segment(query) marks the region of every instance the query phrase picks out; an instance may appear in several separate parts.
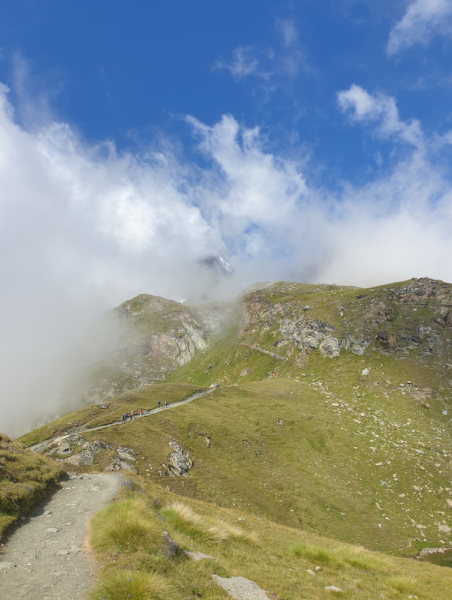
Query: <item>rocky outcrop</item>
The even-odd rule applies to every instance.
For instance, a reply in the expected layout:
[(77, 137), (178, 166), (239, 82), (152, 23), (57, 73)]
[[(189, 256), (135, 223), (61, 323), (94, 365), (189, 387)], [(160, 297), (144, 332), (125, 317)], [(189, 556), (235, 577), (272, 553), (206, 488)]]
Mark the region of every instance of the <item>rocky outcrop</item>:
[(177, 443), (175, 440), (170, 440), (169, 445), (173, 450), (168, 458), (169, 464), (162, 463), (162, 469), (158, 470), (159, 475), (167, 475), (173, 477), (187, 476), (189, 470), (193, 468), (194, 464), (192, 459), (188, 451)]
[(64, 462), (72, 465), (80, 467), (89, 466), (94, 464), (95, 456), (95, 452), (86, 448), (79, 453), (75, 454), (65, 459), (64, 458)]
[(112, 471), (117, 471), (122, 470), (128, 472), (137, 473), (137, 469), (134, 466), (123, 460), (117, 455), (112, 457), (111, 463), (103, 470), (107, 472)]
[(197, 351), (203, 350), (207, 347), (210, 336), (217, 334), (234, 313), (234, 305), (223, 302), (214, 302), (195, 307), (188, 307), (180, 303), (145, 294), (142, 294), (122, 304), (111, 312), (119, 331), (109, 353), (91, 374), (81, 393), (87, 402), (100, 404), (121, 393), (165, 379), (168, 374), (191, 361)]

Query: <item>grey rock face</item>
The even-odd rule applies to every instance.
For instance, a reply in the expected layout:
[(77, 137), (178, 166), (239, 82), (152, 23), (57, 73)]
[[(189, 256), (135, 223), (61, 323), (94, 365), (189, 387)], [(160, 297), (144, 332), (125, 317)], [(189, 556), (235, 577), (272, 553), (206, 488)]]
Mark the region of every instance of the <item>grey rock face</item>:
[(224, 323), (228, 321), (235, 310), (234, 305), (223, 302), (211, 302), (201, 306), (191, 307), (159, 297), (142, 294), (122, 304), (112, 311), (112, 319), (119, 328), (119, 332), (110, 347), (109, 356), (102, 356), (102, 361), (97, 367), (105, 367), (109, 374), (95, 384), (86, 382), (81, 394), (87, 402), (100, 404), (121, 393), (165, 379), (175, 369), (188, 363), (194, 356), (196, 352), (206, 348), (210, 336), (219, 333)]
[(121, 470), (134, 473), (138, 473), (135, 467), (127, 462), (123, 460), (118, 456), (114, 456), (110, 465), (103, 470), (107, 472), (112, 471), (119, 471)]
[(172, 537), (164, 530), (161, 535), (164, 541), (164, 555), (168, 558), (173, 558), (177, 555), (178, 546)]
[(193, 467), (193, 462), (188, 452), (180, 447), (178, 444), (174, 443), (172, 445), (174, 451), (169, 458), (170, 464), (177, 475), (182, 475), (187, 473)]
[(85, 449), (77, 454), (71, 456), (65, 459), (64, 458), (64, 462), (70, 464), (81, 467), (82, 466), (88, 466), (94, 464), (95, 454), (91, 449)]
[(58, 448), (57, 450), (57, 454), (61, 456), (64, 456), (69, 454), (72, 453), (72, 447), (71, 443), (65, 440), (60, 443)]
[(164, 471), (160, 470), (158, 471), (160, 475), (166, 474), (175, 477), (186, 476), (191, 468), (193, 468), (194, 463), (188, 451), (179, 445), (175, 440), (170, 440), (169, 445), (173, 450), (169, 457), (169, 465), (162, 463)]
[(345, 350), (351, 351), (354, 354), (359, 356), (365, 353), (365, 349), (370, 345), (370, 341), (363, 338), (357, 338), (350, 336), (341, 339), (340, 343), (340, 347)]
[(334, 337), (327, 337), (321, 342), (320, 346), (320, 350), (321, 354), (329, 358), (333, 358), (340, 355), (340, 349), (338, 340)]
[(131, 461), (136, 461), (136, 459), (129, 453), (125, 451), (118, 448), (116, 451), (119, 458), (124, 460)]

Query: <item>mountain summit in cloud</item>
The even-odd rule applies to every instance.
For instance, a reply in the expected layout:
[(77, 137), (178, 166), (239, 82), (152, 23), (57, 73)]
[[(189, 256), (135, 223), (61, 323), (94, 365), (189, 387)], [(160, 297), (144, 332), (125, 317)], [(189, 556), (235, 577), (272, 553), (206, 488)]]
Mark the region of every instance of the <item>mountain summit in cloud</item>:
[(215, 278), (224, 277), (229, 277), (233, 274), (234, 270), (228, 258), (226, 253), (219, 252), (218, 254), (210, 256), (206, 258), (199, 261), (199, 266), (204, 269), (213, 274)]

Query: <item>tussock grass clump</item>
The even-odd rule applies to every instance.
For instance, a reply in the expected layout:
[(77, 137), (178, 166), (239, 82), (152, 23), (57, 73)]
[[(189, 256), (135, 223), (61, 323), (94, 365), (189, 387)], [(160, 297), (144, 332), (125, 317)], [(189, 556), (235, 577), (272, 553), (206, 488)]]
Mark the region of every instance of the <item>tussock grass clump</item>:
[(338, 562), (342, 562), (353, 567), (370, 571), (373, 570), (384, 570), (388, 568), (388, 561), (384, 556), (368, 552), (363, 546), (342, 546), (334, 550), (334, 554)]
[(368, 551), (362, 546), (340, 546), (333, 549), (301, 543), (297, 543), (288, 548), (295, 556), (304, 558), (314, 562), (338, 567), (351, 566), (355, 568), (370, 571), (386, 570), (388, 566), (388, 562), (385, 557)]
[(400, 593), (405, 594), (416, 594), (418, 591), (415, 577), (409, 574), (403, 574), (401, 575), (395, 575), (388, 578), (385, 582), (386, 586), (388, 586), (396, 590)]
[(217, 527), (225, 532), (227, 536), (233, 538), (231, 539), (240, 540), (252, 543), (257, 543), (258, 539), (257, 533), (253, 531), (249, 532), (245, 531), (240, 528), (230, 524), (224, 521), (218, 520), (218, 524)]
[(318, 562), (325, 564), (333, 564), (337, 562), (337, 558), (334, 553), (334, 552), (322, 547), (314, 545), (310, 545), (302, 543), (297, 543), (290, 546), (290, 549), (293, 554), (298, 557), (303, 557), (309, 559), (313, 561)]
[(193, 538), (204, 539), (216, 542), (221, 542), (230, 538), (244, 541), (253, 542), (257, 542), (257, 535), (253, 532), (249, 533), (235, 526), (229, 524), (223, 521), (204, 518), (200, 516), (187, 505), (179, 501), (173, 501), (163, 512), (164, 516), (169, 520), (171, 524), (176, 530), (185, 534)]
[(174, 501), (164, 509), (163, 514), (166, 518), (176, 530), (185, 534), (193, 538), (201, 538), (206, 532), (202, 518), (193, 511), (190, 507), (179, 501)]
[(160, 598), (167, 594), (169, 590), (168, 585), (164, 578), (157, 574), (138, 571), (113, 570), (107, 573), (99, 584), (89, 593), (88, 600), (151, 600), (155, 598)]
[(149, 551), (156, 550), (161, 539), (161, 532), (154, 521), (153, 515), (148, 507), (144, 498), (140, 497), (130, 497), (114, 503), (95, 515), (90, 522), (90, 544), (95, 552), (102, 553), (111, 551), (124, 552), (131, 552), (141, 549)]

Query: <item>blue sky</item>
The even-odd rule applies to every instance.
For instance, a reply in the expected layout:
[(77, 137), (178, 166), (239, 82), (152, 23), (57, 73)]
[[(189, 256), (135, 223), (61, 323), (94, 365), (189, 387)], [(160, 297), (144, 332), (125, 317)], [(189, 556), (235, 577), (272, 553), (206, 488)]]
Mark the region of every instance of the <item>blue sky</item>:
[[(331, 175), (331, 186), (343, 177), (353, 180), (366, 177), (369, 169), (376, 169), (375, 153), (379, 151), (385, 161), (392, 148), (373, 144), (362, 130), (351, 128), (337, 107), (336, 94), (354, 84), (395, 97), (403, 120), (418, 118), (426, 130), (441, 133), (450, 127), (450, 38), (433, 25), (408, 44), (388, 54), (388, 41), (407, 12), (407, 2), (321, 1), (288, 2), (255, 0), (240, 2), (181, 1), (155, 2), (81, 1), (77, 2), (5, 0), (0, 7), (1, 80), (12, 89), (11, 100), (20, 104), (20, 94), (35, 102), (46, 96), (54, 117), (69, 123), (90, 140), (113, 139), (120, 149), (129, 148), (134, 140), (144, 143), (154, 140), (157, 133), (177, 136), (187, 153), (191, 151), (190, 135), (181, 118), (188, 114), (211, 126), (227, 113), (249, 128), (260, 126), (277, 152), (309, 152), (314, 173), (320, 165)], [(18, 61), (26, 61), (28, 76), (22, 86), (18, 83)]]
[(43, 414), (35, 399), (45, 400), (48, 412), (60, 410), (61, 391), (67, 381), (70, 350), (100, 312), (142, 292), (180, 300), (204, 286), (197, 261), (219, 252), (229, 253), (236, 274), (213, 293), (224, 297), (256, 281), (283, 279), (368, 286), (426, 276), (452, 282), (452, 189), (450, 164), (452, 139), (452, 0), (254, 0), (221, 2), (209, 0), (123, 1), (111, 0), (2, 0), (0, 7), (0, 271), (2, 278), (0, 305), (0, 361), (3, 367), (2, 390), (10, 407), (26, 401), (30, 417)]
[[(452, 7), (451, 0), (336, 0), (213, 2), (203, 0), (158, 2), (4, 0), (0, 7), (0, 80), (3, 86), (4, 154), (10, 156), (0, 175), (5, 190), (3, 222), (22, 256), (28, 243), (59, 248), (58, 255), (71, 257), (70, 268), (109, 293), (112, 301), (151, 285), (172, 296), (179, 293), (171, 282), (190, 263), (226, 247), (240, 276), (239, 286), (258, 278), (338, 281), (366, 285), (425, 274), (452, 280), (451, 268), (443, 256), (450, 250), (450, 145), (452, 141), (451, 83)], [(19, 204), (33, 215), (33, 230), (22, 240), (23, 223), (13, 208)], [(32, 273), (57, 269), (44, 249)], [(15, 164), (12, 157), (22, 154), (30, 159)], [(429, 249), (422, 253), (418, 241), (421, 235)]]

